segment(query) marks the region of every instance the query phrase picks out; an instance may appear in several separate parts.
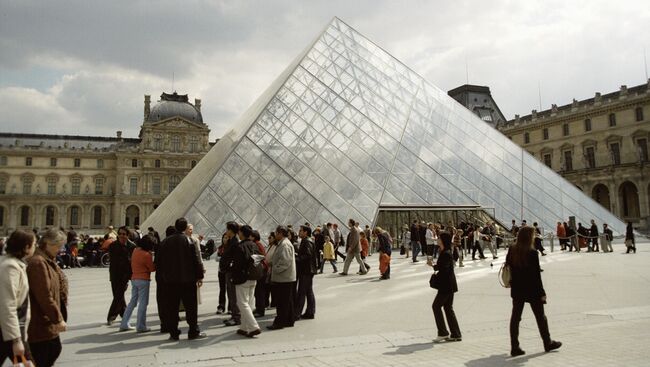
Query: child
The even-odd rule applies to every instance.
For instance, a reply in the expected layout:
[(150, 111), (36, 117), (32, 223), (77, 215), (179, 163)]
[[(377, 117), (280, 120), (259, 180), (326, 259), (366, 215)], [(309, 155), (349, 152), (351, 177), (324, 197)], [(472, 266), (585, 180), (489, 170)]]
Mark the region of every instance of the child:
[(331, 241), (329, 236), (325, 236), (325, 242), (323, 250), (323, 261), (321, 262), (320, 269), (319, 273), (322, 274), (323, 272), (325, 261), (329, 261), (333, 268), (333, 273), (337, 273), (336, 260), (335, 261), (334, 246)]

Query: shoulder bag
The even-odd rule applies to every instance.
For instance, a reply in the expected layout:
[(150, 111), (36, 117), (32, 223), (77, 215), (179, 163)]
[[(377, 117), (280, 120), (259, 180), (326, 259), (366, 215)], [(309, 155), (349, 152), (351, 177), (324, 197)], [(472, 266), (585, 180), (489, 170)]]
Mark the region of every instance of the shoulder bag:
[(500, 269), (498, 274), (499, 278), (499, 281), (502, 287), (506, 288), (510, 288), (511, 286), (511, 274), (510, 267), (504, 262)]

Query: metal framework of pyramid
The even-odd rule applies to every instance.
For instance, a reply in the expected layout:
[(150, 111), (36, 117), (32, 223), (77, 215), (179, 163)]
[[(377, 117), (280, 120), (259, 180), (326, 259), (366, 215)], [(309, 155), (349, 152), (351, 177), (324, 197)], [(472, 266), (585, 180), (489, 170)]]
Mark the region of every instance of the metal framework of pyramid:
[(266, 232), (281, 224), (323, 223), (330, 222), (346, 223), (348, 218), (354, 218), (363, 224), (373, 224), (380, 206), (479, 206), (493, 209), (495, 219), (508, 224), (512, 219), (536, 221), (548, 229), (571, 216), (586, 224), (591, 219), (608, 223), (617, 234), (623, 232), (625, 223), (478, 117), (338, 18), (334, 18), (322, 33), (287, 68), (186, 177), (143, 224), (161, 231), (182, 215), (195, 225), (195, 232), (219, 239), (228, 220), (235, 220)]

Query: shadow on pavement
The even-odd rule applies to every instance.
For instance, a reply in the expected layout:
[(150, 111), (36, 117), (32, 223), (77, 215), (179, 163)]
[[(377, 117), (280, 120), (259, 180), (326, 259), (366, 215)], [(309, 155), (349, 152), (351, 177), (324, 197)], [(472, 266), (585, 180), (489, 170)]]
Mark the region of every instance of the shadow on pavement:
[(503, 366), (522, 366), (531, 359), (547, 354), (543, 352), (539, 352), (537, 353), (513, 358), (508, 354), (490, 355), (492, 356), (477, 359), (466, 362), (464, 366), (471, 367), (480, 367)]
[(395, 350), (390, 352), (382, 353), (385, 355), (402, 355), (411, 354), (420, 351), (434, 348), (432, 343), (418, 343), (416, 344), (405, 345), (399, 347)]

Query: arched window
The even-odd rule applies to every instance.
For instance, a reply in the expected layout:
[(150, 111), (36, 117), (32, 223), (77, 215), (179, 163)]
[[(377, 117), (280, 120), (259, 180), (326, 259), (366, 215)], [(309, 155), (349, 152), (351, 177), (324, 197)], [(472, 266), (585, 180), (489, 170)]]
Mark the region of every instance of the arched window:
[(30, 224), (30, 207), (25, 205), (20, 208), (20, 226), (29, 226)]
[(101, 227), (103, 224), (103, 211), (101, 206), (94, 206), (92, 210), (92, 223), (94, 227)]
[(592, 198), (600, 204), (605, 208), (609, 210), (611, 209), (610, 206), (610, 201), (609, 190), (606, 186), (602, 184), (598, 184), (593, 188), (592, 193)]
[(180, 177), (178, 176), (171, 176), (169, 179), (169, 193), (171, 193), (176, 186), (180, 183)]
[(54, 226), (55, 224), (55, 220), (56, 208), (53, 206), (47, 206), (45, 212), (45, 225), (48, 226)]
[(626, 218), (637, 218), (640, 216), (639, 203), (639, 198), (638, 191), (636, 185), (629, 181), (627, 181), (620, 185), (619, 192), (619, 201), (621, 204), (621, 217)]

